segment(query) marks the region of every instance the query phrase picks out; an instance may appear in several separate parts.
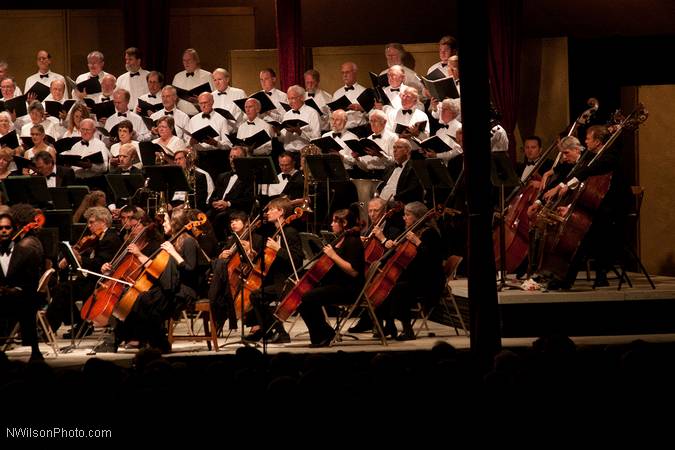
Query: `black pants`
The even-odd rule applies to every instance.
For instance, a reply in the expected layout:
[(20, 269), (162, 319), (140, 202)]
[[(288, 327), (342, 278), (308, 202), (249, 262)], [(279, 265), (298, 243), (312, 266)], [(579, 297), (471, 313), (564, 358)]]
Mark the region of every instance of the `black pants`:
[(227, 268), (228, 260), (218, 259), (214, 259), (211, 264), (212, 272), (212, 279), (209, 285), (208, 295), (218, 328), (222, 326), (227, 318), (228, 320), (230, 329), (237, 329), (237, 319), (234, 307), (234, 301), (231, 294)]
[(355, 299), (355, 294), (353, 290), (347, 286), (337, 285), (326, 285), (317, 287), (308, 292), (303, 296), (302, 301), (298, 309), (301, 316), (308, 328), (310, 339), (313, 344), (319, 343), (329, 338), (334, 334), (334, 329), (327, 323), (321, 306), (332, 304), (351, 304)]
[(35, 295), (26, 295), (21, 292), (13, 293), (3, 294), (0, 304), (0, 318), (6, 319), (7, 330), (2, 330), (1, 336), (8, 336), (14, 327), (14, 324), (18, 321), (20, 325), (23, 346), (32, 346), (37, 347), (37, 333), (36, 316), (38, 300)]

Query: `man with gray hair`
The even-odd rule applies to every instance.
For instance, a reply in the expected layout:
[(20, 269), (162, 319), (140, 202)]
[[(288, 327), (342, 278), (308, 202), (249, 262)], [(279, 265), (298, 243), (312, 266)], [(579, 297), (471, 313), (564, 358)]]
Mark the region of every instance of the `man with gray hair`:
[[(171, 84), (176, 87), (189, 91), (206, 83), (210, 85), (209, 93), (215, 89), (210, 72), (201, 68), (199, 54), (194, 48), (188, 48), (183, 52), (182, 61), (185, 70), (177, 73), (174, 78)], [(188, 100), (181, 99), (178, 103), (178, 108), (190, 116), (194, 116), (199, 112), (193, 103), (196, 99), (193, 97)]]
[[(0, 60), (0, 80), (5, 79), (3, 78), (11, 77), (9, 73), (9, 67), (7, 62), (3, 60)], [(13, 95), (11, 98), (16, 97), (22, 95), (21, 89), (20, 89), (16, 83), (15, 84)]]
[(291, 120), (302, 120), (306, 125), (296, 126), (286, 126), (279, 132), (279, 139), (286, 151), (294, 152), (298, 152), (312, 140), (320, 137), (320, 125), (319, 114), (312, 108), (304, 104), (305, 89), (298, 85), (294, 85), (288, 88), (287, 93), (288, 101), (291, 109), (285, 113), (282, 119), (282, 123)]
[[(248, 98), (245, 103), (245, 119), (237, 131), (237, 139), (243, 140), (252, 136), (261, 131), (266, 132), (271, 139), (273, 133), (272, 126), (267, 122), (261, 119), (258, 115), (261, 108), (260, 102), (255, 98)], [(272, 150), (272, 143), (271, 140), (256, 147), (251, 147), (249, 153), (254, 156), (269, 155)]]
[(186, 113), (177, 108), (178, 97), (175, 87), (171, 85), (168, 85), (161, 89), (161, 98), (164, 108), (151, 115), (150, 117), (154, 122), (167, 115), (172, 116), (174, 120), (175, 129), (174, 130), (176, 135), (187, 142), (190, 139), (183, 133), (188, 127), (190, 118)]
[(82, 158), (100, 152), (103, 157), (103, 162), (95, 164), (84, 158), (78, 166), (73, 166), (77, 178), (90, 178), (95, 176), (104, 174), (108, 170), (109, 156), (109, 151), (103, 142), (95, 137), (96, 128), (96, 124), (93, 119), (86, 118), (82, 120), (80, 124), (80, 132), (82, 140), (73, 145), (71, 149), (63, 152), (62, 155), (76, 155)]
[[(110, 133), (115, 126), (124, 120), (130, 121), (136, 134), (139, 141), (146, 141), (150, 139), (150, 133), (141, 117), (137, 114), (129, 109), (129, 104), (131, 97), (129, 91), (118, 88), (113, 93), (113, 100), (116, 112), (105, 121), (105, 127)], [(111, 133), (111, 137), (117, 133)]]
[[(87, 63), (89, 71), (78, 76), (75, 81), (76, 84), (86, 81), (91, 78), (98, 78), (99, 82), (102, 82), (103, 78), (107, 73), (103, 70), (105, 63), (103, 53), (96, 50), (89, 53), (87, 57)], [(91, 93), (81, 92), (74, 88), (72, 94), (72, 98), (82, 99), (86, 97), (96, 100), (97, 93)]]
[(212, 77), (215, 88), (212, 93), (214, 100), (214, 109), (223, 109), (231, 113), (235, 120), (228, 120), (229, 124), (232, 129), (237, 130), (243, 119), (243, 115), (241, 110), (233, 101), (243, 99), (247, 97), (244, 90), (230, 86), (231, 75), (225, 68), (217, 68), (212, 73)]
[(365, 87), (361, 85), (357, 82), (357, 78), (358, 66), (353, 62), (349, 61), (341, 64), (341, 74), (344, 85), (335, 91), (333, 95), (333, 101), (337, 100), (344, 96), (352, 103), (347, 110), (347, 128), (353, 128), (361, 125), (365, 125), (368, 111), (364, 111), (360, 104), (357, 102), (357, 98), (365, 91)]

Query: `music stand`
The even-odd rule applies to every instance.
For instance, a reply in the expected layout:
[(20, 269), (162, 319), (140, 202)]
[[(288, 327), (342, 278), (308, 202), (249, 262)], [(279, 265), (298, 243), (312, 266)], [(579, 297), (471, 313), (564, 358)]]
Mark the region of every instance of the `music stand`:
[(436, 206), (436, 189), (441, 188), (448, 190), (452, 190), (454, 183), (441, 159), (435, 158), (431, 158), (422, 160), (411, 160), (410, 163), (423, 188), (427, 191), (431, 190), (432, 196), (432, 204)]
[(234, 169), (238, 177), (244, 182), (251, 182), (253, 187), (255, 210), (251, 213), (255, 214), (260, 206), (258, 189), (258, 185), (263, 184), (277, 184), (279, 182), (275, 166), (270, 156), (253, 156), (251, 157), (242, 157), (234, 159)]
[(106, 174), (105, 177), (109, 187), (115, 198), (115, 204), (119, 206), (123, 204), (129, 204), (131, 198), (138, 189), (144, 186), (144, 177), (138, 173), (136, 174)]
[(47, 187), (47, 182), (45, 177), (37, 176), (12, 176), (3, 180), (4, 189), (7, 196), (9, 205), (13, 205), (19, 203), (27, 203), (39, 208), (44, 208), (48, 206), (51, 199), (49, 191)]
[(305, 163), (308, 167), (315, 182), (326, 182), (327, 205), (325, 221), (331, 213), (331, 207), (333, 200), (330, 195), (331, 191), (330, 182), (344, 182), (350, 180), (344, 166), (340, 154), (321, 154), (319, 155), (307, 155), (305, 158)]
[(148, 179), (148, 188), (153, 191), (164, 192), (168, 196), (169, 192), (182, 191), (189, 191), (190, 187), (184, 171), (180, 166), (174, 165), (150, 165), (144, 167), (145, 174)]
[(218, 149), (198, 149), (196, 155), (196, 166), (210, 174), (214, 181), (220, 173), (230, 170), (229, 151)]
[(72, 221), (73, 211), (70, 209), (57, 209), (51, 210), (44, 211), (45, 221), (45, 227), (57, 229), (58, 231), (58, 237), (59, 241), (70, 241), (72, 236)]
[(493, 186), (499, 188), (499, 201), (500, 215), (499, 219), (500, 259), (500, 266), (499, 270), (500, 274), (499, 284), (497, 288), (498, 291), (508, 288), (522, 289), (518, 284), (508, 284), (506, 280), (506, 254), (505, 231), (505, 188), (511, 188), (520, 185), (520, 179), (514, 170), (507, 152), (497, 151), (499, 152), (492, 152), (491, 165), (491, 182)]

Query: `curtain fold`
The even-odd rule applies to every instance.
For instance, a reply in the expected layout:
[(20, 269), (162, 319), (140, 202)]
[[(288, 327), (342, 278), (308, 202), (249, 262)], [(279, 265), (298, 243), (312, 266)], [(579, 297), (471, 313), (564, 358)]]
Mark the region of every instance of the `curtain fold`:
[(302, 35), (301, 10), (301, 0), (275, 0), (276, 14), (276, 37), (278, 53), (279, 72), (277, 77), (280, 82), (280, 89), (286, 91), (289, 86), (296, 84), (303, 85), (304, 61)]
[(516, 151), (514, 134), (518, 113), (518, 98), (520, 86), (521, 25), (522, 17), (522, 0), (489, 0), (488, 5), (488, 14), (490, 27), (489, 46), (489, 72), (492, 100), (502, 116), (501, 123), (508, 134), (509, 142), (509, 154), (512, 160), (515, 161)]
[(143, 68), (150, 70), (156, 70), (162, 72), (166, 77), (169, 33), (169, 0), (122, 0), (125, 48), (136, 47), (140, 49), (143, 55), (142, 62)]

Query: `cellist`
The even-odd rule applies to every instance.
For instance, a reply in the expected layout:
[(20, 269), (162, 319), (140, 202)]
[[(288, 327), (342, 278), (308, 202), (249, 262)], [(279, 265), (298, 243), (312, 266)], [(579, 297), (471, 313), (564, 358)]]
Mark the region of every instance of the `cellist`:
[[(441, 238), (434, 219), (430, 217), (411, 232), (410, 228), (427, 214), (428, 209), (422, 202), (412, 202), (405, 205), (404, 212), (404, 222), (408, 230), (404, 238), (413, 244), (417, 249), (414, 259), (410, 262), (396, 281), (394, 287), (385, 301), (377, 310), (379, 320), (386, 319), (387, 323), (383, 330), (385, 335), (400, 340), (414, 340), (415, 336), (411, 321), (411, 309), (420, 297), (425, 307), (439, 300), (442, 292), (445, 279), (442, 262), (443, 258)], [(398, 335), (394, 321), (395, 317), (402, 322), (402, 333)], [(397, 257), (395, 252), (390, 258)]]
[[(306, 325), (310, 335), (311, 347), (320, 347), (329, 346), (336, 332), (327, 322), (322, 310), (322, 305), (333, 304), (350, 304), (354, 302), (364, 283), (364, 274), (365, 262), (363, 245), (359, 236), (360, 229), (357, 225), (357, 215), (349, 209), (342, 209), (334, 212), (331, 225), (333, 233), (340, 237), (334, 245), (329, 244), (323, 247), (324, 256), (332, 260), (333, 265), (313, 289), (304, 294), (298, 310)], [(323, 257), (315, 263), (322, 264)]]
[[(262, 288), (251, 293), (250, 298), (254, 313), (252, 317), (248, 317), (249, 323), (253, 323), (249, 334), (244, 338), (248, 341), (258, 341), (263, 338), (267, 329), (274, 323), (272, 333), (266, 336), (269, 343), (285, 343), (290, 342), (290, 337), (284, 328), (282, 323), (274, 319), (269, 304), (280, 298), (286, 279), (302, 266), (303, 254), (299, 233), (292, 224), (286, 224), (284, 219), (292, 215), (293, 209), (292, 203), (286, 197), (279, 197), (269, 201), (265, 215), (268, 222), (272, 223), (280, 232), (277, 239), (267, 238), (265, 245), (277, 253), (270, 267), (266, 268), (267, 275), (263, 279)], [(260, 258), (263, 252), (258, 252)]]

